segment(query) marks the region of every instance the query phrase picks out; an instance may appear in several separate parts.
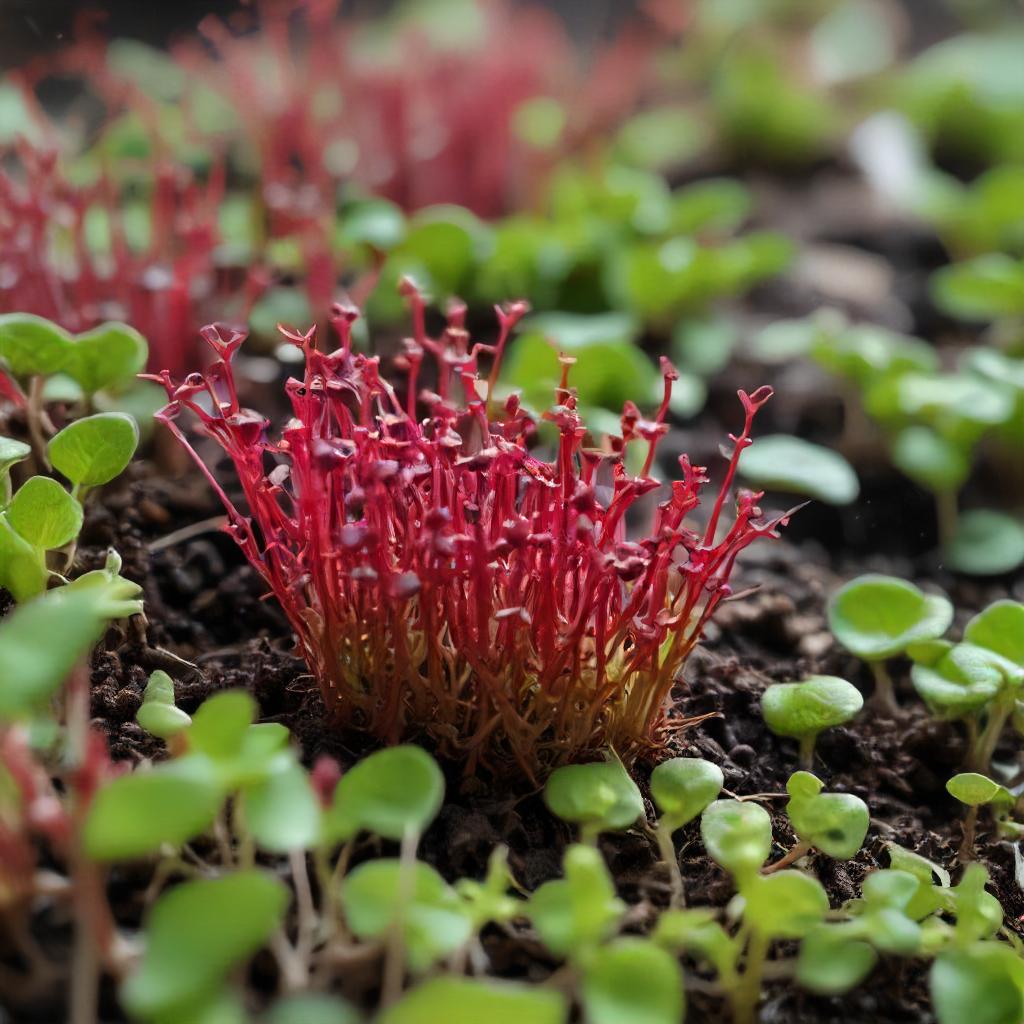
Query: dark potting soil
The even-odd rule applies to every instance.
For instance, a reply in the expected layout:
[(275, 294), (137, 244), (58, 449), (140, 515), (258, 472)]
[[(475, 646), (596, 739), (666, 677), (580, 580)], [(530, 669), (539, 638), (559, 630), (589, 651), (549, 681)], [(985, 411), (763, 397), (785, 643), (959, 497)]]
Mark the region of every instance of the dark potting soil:
[[(280, 721), (291, 729), (308, 763), (325, 752), (347, 766), (369, 751), (365, 741), (331, 727), (306, 666), (294, 655), (287, 623), (231, 541), (210, 522), (218, 510), (193, 475), (168, 481), (140, 462), (127, 482), (91, 511), (83, 539), (82, 569), (98, 564), (108, 543), (124, 555), (126, 575), (144, 582), (147, 623), (111, 632), (93, 662), (92, 712), (116, 759), (132, 762), (162, 756), (163, 747), (133, 721), (149, 671), (163, 667), (175, 678), (180, 707), (192, 713), (209, 693), (240, 686), (254, 693), (264, 719)], [(758, 587), (751, 595), (723, 606), (675, 692), (678, 716), (710, 716), (698, 726), (670, 735), (664, 755), (700, 755), (722, 766), (727, 790), (736, 795), (761, 794), (775, 822), (776, 858), (794, 842), (783, 813), (786, 780), (797, 767), (795, 744), (768, 733), (760, 716), (759, 697), (766, 685), (816, 672), (842, 675), (871, 692), (865, 667), (834, 645), (824, 617), (826, 597), (840, 582), (866, 570), (888, 572), (947, 588), (958, 609), (958, 624), (989, 601), (1015, 591), (1008, 580), (983, 585), (958, 582), (925, 562), (889, 555), (866, 558), (827, 550), (815, 541), (786, 539), (749, 549), (738, 572), (739, 587)], [(943, 786), (960, 764), (963, 740), (957, 726), (932, 721), (913, 694), (904, 671), (895, 672), (904, 710), (895, 722), (866, 711), (850, 726), (827, 731), (819, 740), (815, 770), (831, 791), (853, 792), (868, 803), (872, 815), (868, 840), (854, 861), (842, 863), (814, 854), (807, 863), (837, 906), (856, 895), (867, 871), (888, 865), (887, 843), (907, 847), (956, 871), (960, 813)], [(574, 834), (547, 811), (537, 790), (512, 777), (465, 776), (460, 765), (449, 763), (446, 806), (423, 839), (421, 855), (447, 878), (482, 877), (494, 846), (508, 845), (513, 874), (526, 892), (561, 874), (561, 855)], [(769, 982), (760, 1019), (776, 1024), (932, 1021), (923, 961), (883, 961), (864, 985), (841, 999), (814, 998), (784, 979)], [(627, 929), (643, 933), (668, 901), (668, 879), (650, 839), (634, 832), (606, 837), (601, 843), (621, 897), (631, 905)], [(487, 929), (483, 940), (495, 975), (542, 980), (559, 968), (526, 924)], [(723, 907), (733, 895), (728, 877), (703, 852), (695, 823), (677, 833), (689, 905)], [(981, 828), (976, 847), (1012, 928), (1024, 913), (1024, 896), (1015, 880), (1013, 850)], [(143, 867), (114, 871), (110, 890), (117, 917), (127, 928), (139, 925), (151, 877)], [(379, 961), (371, 957), (340, 967), (334, 985), (350, 998), (372, 1002), (379, 980)], [(720, 1022), (725, 1010), (697, 978), (688, 986), (688, 1022)], [(62, 950), (68, 941), (67, 922), (47, 917), (36, 922), (46, 944)], [(900, 495), (890, 495), (882, 514), (898, 537), (916, 528), (899, 515)], [(251, 981), (256, 992), (273, 988), (270, 958), (254, 962)], [(54, 1020), (58, 1008), (44, 999), (14, 1020)], [(355, 856), (371, 856), (389, 847), (368, 840)], [(119, 1019), (111, 990), (104, 1020)], [(643, 786), (654, 762), (636, 766)], [(198, 523), (195, 534), (177, 532)]]

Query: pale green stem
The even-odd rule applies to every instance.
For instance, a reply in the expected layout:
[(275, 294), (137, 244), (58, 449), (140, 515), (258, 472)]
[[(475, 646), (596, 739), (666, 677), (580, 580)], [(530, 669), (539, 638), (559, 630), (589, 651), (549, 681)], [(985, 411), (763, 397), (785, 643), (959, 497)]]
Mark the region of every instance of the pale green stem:
[(669, 872), (671, 891), (671, 906), (675, 908), (685, 907), (685, 893), (683, 880), (678, 857), (672, 838), (672, 830), (660, 820), (656, 830), (656, 836), (661, 859), (666, 865)]

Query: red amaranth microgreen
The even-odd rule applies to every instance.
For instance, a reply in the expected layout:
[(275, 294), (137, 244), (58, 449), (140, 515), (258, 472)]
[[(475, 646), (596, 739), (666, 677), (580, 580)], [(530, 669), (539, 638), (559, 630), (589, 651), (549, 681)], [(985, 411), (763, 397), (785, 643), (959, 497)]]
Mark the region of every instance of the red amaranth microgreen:
[[(221, 167), (203, 184), (172, 163), (156, 160), (146, 170), (152, 187), (145, 205), (146, 238), (133, 238), (122, 203), (123, 189), (110, 175), (100, 174), (92, 184), (78, 184), (67, 176), (55, 150), (22, 142), (17, 147), (17, 166), (0, 170), (0, 312), (29, 312), (50, 319), (73, 333), (84, 331), (110, 319), (130, 322), (149, 342), (152, 365), (182, 371), (197, 359), (196, 331), (208, 315), (200, 311), (215, 294), (225, 301), (213, 255), (219, 240), (216, 211), (225, 191)], [(260, 284), (254, 275), (244, 300), (247, 307), (256, 298)]]
[[(514, 394), (502, 403), (493, 397), (505, 344), (527, 307), (522, 302), (498, 309), (499, 333), (494, 345), (470, 344), (461, 304), (452, 306), (440, 338), (427, 335), (424, 298), (406, 281), (415, 330), (400, 360), (404, 395), (381, 374), (379, 359), (351, 351), (355, 308), (336, 307), (332, 321), (342, 345), (330, 354), (316, 348), (314, 331), (280, 330), (305, 355), (305, 375), (285, 385), (294, 415), (276, 440), (268, 439), (268, 420), (240, 406), (230, 363), (245, 335), (214, 325), (202, 332), (216, 355), (209, 368), (177, 384), (167, 372), (160, 375), (171, 401), (158, 415), (200, 465), (227, 508), (229, 530), (283, 607), (332, 715), (390, 742), (419, 731), (464, 754), (470, 767), (487, 755), (509, 753), (526, 772), (611, 745), (626, 760), (655, 743), (666, 722), (666, 699), (716, 606), (732, 593), (728, 582), (739, 552), (758, 537), (773, 536), (786, 517), (763, 519), (755, 492), (739, 491), (734, 516), (724, 525), (726, 500), (756, 413), (772, 394), (768, 386), (740, 396), (745, 416), (722, 485), (702, 532), (685, 525), (709, 477), (685, 455), (647, 534), (629, 540), (626, 520), (660, 484), (651, 475), (677, 371), (663, 359), (664, 399), (651, 421), (629, 402), (621, 418), (622, 436), (589, 448), (566, 358), (555, 405), (543, 416), (557, 431), (557, 451), (549, 462), (530, 447), (536, 425)], [(240, 513), (175, 421), (187, 409), (231, 459), (252, 518)], [(632, 445), (647, 446), (641, 475), (629, 474), (624, 456)], [(436, 390), (419, 390), (427, 357), (436, 365)], [(486, 381), (478, 375), (481, 355), (491, 359)]]

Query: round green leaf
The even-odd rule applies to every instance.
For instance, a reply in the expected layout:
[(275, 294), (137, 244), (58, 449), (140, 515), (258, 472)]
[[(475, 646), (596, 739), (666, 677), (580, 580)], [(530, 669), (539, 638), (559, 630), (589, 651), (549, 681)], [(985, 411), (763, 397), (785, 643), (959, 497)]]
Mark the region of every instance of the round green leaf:
[(759, 438), (740, 455), (739, 473), (759, 489), (783, 491), (803, 495), (834, 505), (851, 504), (859, 494), (859, 483), (856, 474), (845, 458), (833, 450), (787, 435), (770, 435)]
[(942, 268), (934, 274), (931, 280), (931, 290), (936, 303), (943, 311), (967, 320), (988, 320), (1024, 313), (1024, 263), (999, 252), (981, 256), (969, 261)]
[(213, 996), (229, 972), (257, 952), (281, 924), (289, 899), (287, 887), (263, 871), (247, 870), (210, 880), (191, 881), (176, 886), (159, 898), (146, 923), (146, 949), (139, 969), (127, 979), (121, 990), (123, 1003), (132, 1014), (146, 1019), (181, 1020), (196, 1019), (190, 1009)]
[(836, 639), (846, 648), (866, 661), (884, 660), (904, 651), (909, 644), (940, 637), (952, 622), (953, 607), (945, 596), (926, 594), (911, 583), (887, 576), (869, 574), (852, 579), (833, 595), (828, 608), (829, 625)]
[(138, 444), (139, 432), (135, 420), (124, 413), (99, 413), (70, 423), (49, 442), (48, 449), (50, 460), (55, 468), (77, 486), (92, 487), (105, 484), (120, 474), (129, 464)]
[(8, 437), (0, 436), (0, 474), (7, 472), (12, 466), (25, 460), (31, 455), (31, 446), (25, 443)]
[(410, 863), (408, 878), (403, 877), (403, 866), (398, 859), (380, 859), (363, 863), (351, 872), (342, 887), (342, 902), (348, 926), (357, 937), (365, 939), (381, 939), (398, 922), (403, 930), (407, 960), (413, 973), (423, 972), (461, 946), (470, 936), (472, 929), (471, 921), (457, 894), (432, 867), (420, 862)]
[[(867, 805), (858, 797), (845, 793), (820, 793), (820, 781), (806, 772), (798, 772), (790, 779), (787, 789), (792, 796), (787, 806), (787, 813), (798, 837), (833, 858), (843, 860), (853, 858), (862, 846), (868, 830), (869, 816)], [(818, 791), (803, 789), (800, 784), (804, 778), (813, 779)]]
[(395, 1005), (383, 1011), (378, 1020), (378, 1024), (472, 1024), (565, 1024), (568, 1018), (568, 1007), (564, 996), (556, 990), (505, 982), (481, 981), (461, 977), (441, 976), (430, 980), (414, 988)]
[(38, 710), (66, 681), (75, 665), (102, 635), (107, 623), (102, 597), (90, 591), (68, 592), (68, 588), (59, 588), (18, 607), (0, 622), (0, 663), (3, 667), (3, 684), (0, 688), (0, 722), (20, 718)]
[(643, 800), (638, 788), (618, 760), (587, 764), (563, 766), (555, 770), (549, 778), (544, 791), (545, 802), (551, 811), (564, 820), (580, 825), (584, 832), (591, 834), (606, 830), (612, 831), (628, 829), (644, 814)]
[(863, 707), (863, 698), (858, 689), (844, 679), (831, 676), (813, 676), (805, 681), (770, 685), (762, 696), (761, 705), (765, 721), (771, 731), (778, 735), (796, 738), (815, 736), (824, 729), (850, 721)]
[(986, 776), (978, 773), (970, 772), (958, 774), (946, 782), (946, 789), (953, 797), (963, 804), (974, 807), (1007, 800), (1012, 802), (1013, 798), (1006, 789)]
[(17, 533), (36, 548), (47, 550), (59, 548), (77, 537), (82, 527), (83, 513), (81, 504), (56, 481), (47, 477), (38, 476), (28, 479), (16, 493), (8, 509), (8, 520)]
[(971, 466), (969, 456), (963, 446), (954, 443), (928, 427), (918, 425), (909, 427), (899, 432), (892, 442), (892, 458), (894, 465), (911, 479), (932, 492), (957, 491), (968, 478)]
[(651, 793), (664, 821), (674, 830), (681, 827), (699, 814), (718, 797), (725, 780), (719, 766), (700, 758), (676, 757), (659, 764), (651, 774)]
[(0, 513), (0, 585), (7, 589), (17, 602), (24, 602), (45, 593), (49, 578), (43, 553), (34, 547), (12, 528), (6, 513)]
[(228, 759), (240, 753), (247, 734), (257, 714), (257, 707), (253, 698), (246, 692), (239, 690), (218, 693), (204, 701), (194, 716), (188, 736), (190, 749), (206, 754), (214, 760)]
[(302, 993), (280, 999), (261, 1020), (261, 1024), (361, 1024), (363, 1019), (361, 1014), (350, 1004), (338, 997), (319, 993)]
[(41, 317), (25, 313), (0, 314), (0, 358), (16, 377), (22, 377), (52, 374), (62, 369), (72, 344), (70, 335), (61, 327)]
[(949, 567), (965, 574), (978, 576), (999, 575), (1016, 570), (1024, 561), (1024, 525), (1015, 518), (995, 511), (979, 509), (966, 512), (960, 517), (956, 534), (943, 553)]
[(207, 762), (183, 759), (145, 771), (141, 770), (115, 778), (100, 789), (94, 799), (84, 826), (84, 842), (87, 853), (96, 860), (107, 861), (133, 859), (155, 853), (165, 844), (179, 846), (206, 831), (211, 825), (224, 797), (219, 781)]
[(828, 898), (820, 883), (809, 875), (795, 870), (783, 870), (766, 876), (754, 874), (743, 888), (744, 905), (744, 918), (761, 934), (775, 938), (795, 939), (802, 938), (823, 920), (829, 909)]
[(969, 621), (964, 631), (964, 640), (971, 644), (992, 651), (1016, 665), (1024, 667), (1024, 604), (1006, 599), (994, 602)]
[(712, 859), (740, 881), (757, 872), (767, 859), (771, 851), (772, 837), (771, 817), (766, 810), (755, 802), (730, 799), (721, 799), (710, 804), (701, 815), (701, 834), (704, 845)]
[(122, 323), (108, 322), (74, 337), (62, 370), (76, 381), (88, 395), (120, 383), (130, 382), (144, 367), (148, 356), (148, 346), (144, 337), (132, 327)]
[(685, 1007), (682, 972), (677, 959), (648, 940), (637, 938), (622, 938), (595, 951), (587, 964), (581, 990), (582, 1001), (589, 1024), (678, 1024), (683, 1018)]
[(350, 838), (362, 829), (387, 839), (400, 840), (408, 833), (422, 833), (436, 816), (443, 802), (445, 789), (444, 778), (435, 760), (422, 748), (412, 745), (404, 745), (375, 752), (359, 762), (342, 776), (335, 791), (328, 824), (329, 832), (338, 839)]
[(869, 942), (852, 936), (841, 926), (822, 925), (811, 930), (801, 944), (796, 966), (796, 980), (804, 988), (819, 995), (839, 995), (849, 991), (861, 983), (871, 971), (878, 958)]
[(370, 199), (350, 204), (343, 210), (339, 219), (336, 239), (343, 248), (364, 244), (383, 251), (391, 250), (404, 239), (406, 227), (405, 217), (400, 207), (388, 200), (382, 199)]
[(947, 718), (959, 718), (981, 709), (998, 694), (1005, 682), (1005, 674), (998, 661), (998, 657), (986, 649), (969, 644), (957, 644), (932, 665), (916, 664), (911, 667), (911, 678), (915, 689), (934, 714)]
[(1018, 1024), (1024, 1017), (1024, 964), (1011, 946), (998, 942), (979, 942), (965, 948), (948, 950), (939, 954), (932, 966), (929, 977), (929, 985), (933, 1008), (940, 1024)]
[(321, 813), (319, 803), (304, 769), (295, 760), (284, 763), (280, 769), (271, 772), (267, 778), (245, 789), (242, 803), (245, 823), (259, 847), (271, 852), (282, 853), (310, 848), (316, 844), (320, 834)]

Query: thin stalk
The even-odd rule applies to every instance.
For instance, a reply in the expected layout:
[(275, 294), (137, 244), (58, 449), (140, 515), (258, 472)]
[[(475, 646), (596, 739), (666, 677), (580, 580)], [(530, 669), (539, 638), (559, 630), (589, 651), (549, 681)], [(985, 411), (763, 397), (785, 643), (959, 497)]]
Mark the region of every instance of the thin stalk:
[(969, 766), (975, 771), (988, 774), (992, 758), (1007, 721), (1012, 713), (1014, 704), (1012, 696), (1001, 694), (993, 704), (984, 728), (971, 748)]
[(876, 711), (893, 716), (897, 715), (899, 711), (899, 706), (895, 696), (894, 684), (886, 666), (883, 661), (871, 661), (870, 665), (875, 683), (875, 691), (871, 698), (871, 703)]
[(26, 408), (26, 417), (30, 440), (34, 458), (39, 466), (48, 471), (51, 467), (47, 455), (47, 446), (46, 425), (48, 421), (45, 411), (43, 399), (43, 391), (46, 380), (41, 376), (34, 376), (31, 381), (28, 400)]
[(732, 1001), (734, 1024), (756, 1024), (757, 1013), (765, 964), (770, 946), (770, 939), (755, 930), (751, 935), (747, 948), (744, 969), (740, 977), (738, 986), (734, 991)]
[(965, 865), (975, 859), (974, 850), (978, 811), (978, 806), (970, 806), (965, 814), (962, 824), (962, 840), (957, 854), (959, 862)]
[(805, 841), (800, 841), (786, 854), (777, 861), (761, 869), (761, 875), (767, 875), (787, 867), (794, 863), (809, 852), (812, 847), (810, 843)]
[(671, 907), (676, 908), (685, 908), (685, 896), (684, 885), (677, 852), (672, 839), (672, 830), (662, 822), (659, 822), (656, 831), (656, 836), (660, 857), (668, 868), (671, 888)]
[(396, 913), (388, 934), (386, 943), (381, 998), (382, 1007), (390, 1006), (400, 997), (405, 974), (405, 950), (404, 933), (405, 909), (413, 895), (415, 880), (416, 852), (420, 835), (412, 829), (405, 833), (401, 844)]
[(799, 761), (801, 768), (808, 771), (812, 770), (817, 734), (809, 734), (801, 737), (799, 741)]

